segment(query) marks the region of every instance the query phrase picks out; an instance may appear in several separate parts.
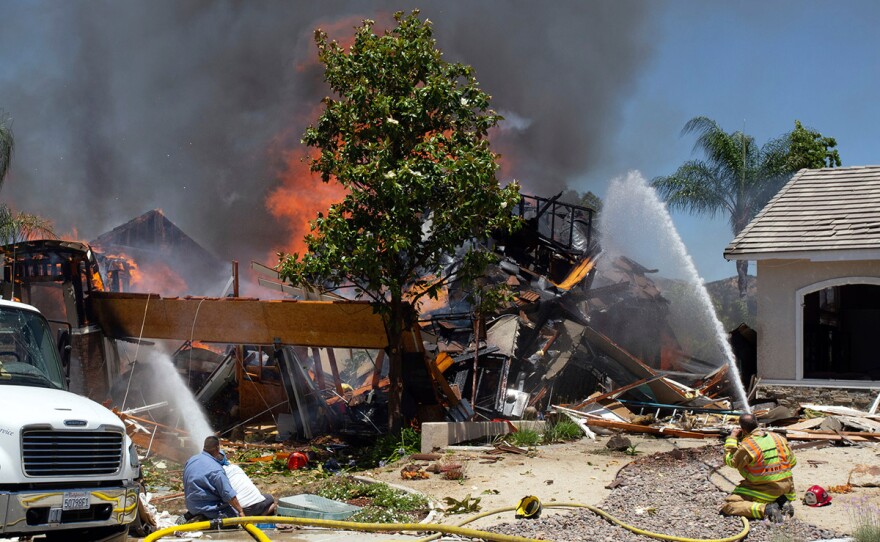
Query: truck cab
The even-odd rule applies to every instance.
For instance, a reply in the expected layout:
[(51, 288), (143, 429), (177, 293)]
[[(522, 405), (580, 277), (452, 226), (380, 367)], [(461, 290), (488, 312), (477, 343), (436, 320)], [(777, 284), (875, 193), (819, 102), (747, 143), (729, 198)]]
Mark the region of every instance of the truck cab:
[(67, 391), (67, 383), (54, 336), (48, 322), (36, 308), (20, 303), (0, 299), (0, 449), (0, 537), (44, 535), (51, 540), (125, 540), (129, 524), (135, 520), (137, 514), (140, 467), (137, 454), (121, 420), (109, 410), (94, 401)]

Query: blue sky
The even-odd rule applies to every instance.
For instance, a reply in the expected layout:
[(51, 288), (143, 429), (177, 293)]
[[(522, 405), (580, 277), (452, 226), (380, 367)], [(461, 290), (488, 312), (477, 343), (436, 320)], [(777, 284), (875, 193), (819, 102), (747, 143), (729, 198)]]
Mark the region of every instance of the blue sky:
[[(878, 164), (880, 113), (877, 97), (880, 89), (880, 39), (876, 30), (880, 17), (880, 4), (873, 2), (669, 2), (660, 3), (658, 32), (654, 37), (656, 50), (638, 75), (635, 89), (623, 103), (620, 130), (614, 138), (612, 157), (598, 170), (584, 174), (575, 184), (582, 187), (601, 186), (604, 180), (632, 168), (641, 171), (646, 178), (669, 174), (683, 161), (701, 156), (692, 153), (693, 137), (678, 135), (686, 120), (701, 115), (714, 119), (727, 131), (744, 130), (762, 143), (792, 129), (796, 119), (827, 136), (835, 137), (844, 166)], [(732, 238), (727, 221), (677, 213), (672, 216), (704, 279), (710, 280), (735, 275), (734, 263), (723, 260), (722, 250)]]
[[(744, 130), (762, 143), (792, 129), (796, 120), (836, 139), (844, 165), (877, 164), (880, 81), (880, 5), (876, 2), (757, 1), (723, 2), (560, 1), (544, 3), (509, 0), (433, 2), (290, 2), (104, 1), (0, 1), (0, 106), (12, 119), (18, 148), (0, 199), (22, 209), (52, 217), (61, 232), (75, 231), (86, 240), (153, 208), (163, 208), (169, 218), (222, 259), (262, 259), (292, 230), (284, 220), (266, 213), (265, 197), (280, 185), (285, 153), (296, 149), (308, 115), (323, 94), (310, 37), (316, 25), (346, 33), (364, 16), (381, 20), (389, 11), (419, 7), (434, 23), (438, 45), (450, 58), (474, 65), (480, 84), (493, 95), (493, 105), (520, 122), (498, 144), (515, 161), (512, 175), (543, 196), (567, 187), (604, 194), (611, 179), (637, 169), (647, 178), (668, 174), (692, 155), (693, 138), (679, 135), (685, 122), (696, 115), (712, 117), (727, 131)], [(734, 276), (734, 264), (723, 260), (722, 251), (732, 237), (725, 220), (676, 214), (674, 219), (705, 280)]]

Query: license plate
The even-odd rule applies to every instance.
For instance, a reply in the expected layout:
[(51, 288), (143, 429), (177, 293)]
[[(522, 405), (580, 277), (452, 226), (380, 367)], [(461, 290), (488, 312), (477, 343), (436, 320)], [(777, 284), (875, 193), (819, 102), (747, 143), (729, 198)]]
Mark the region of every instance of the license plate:
[(69, 492), (64, 492), (62, 508), (64, 511), (73, 510), (84, 510), (90, 508), (90, 494), (84, 491), (71, 491)]

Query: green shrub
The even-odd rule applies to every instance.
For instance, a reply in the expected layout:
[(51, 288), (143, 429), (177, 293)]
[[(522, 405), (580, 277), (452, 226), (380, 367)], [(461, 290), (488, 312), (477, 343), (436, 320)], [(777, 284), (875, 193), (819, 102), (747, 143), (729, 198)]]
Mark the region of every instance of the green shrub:
[(350, 477), (338, 476), (329, 480), (316, 492), (319, 496), (341, 502), (365, 498), (371, 502), (351, 517), (352, 521), (367, 523), (375, 522), (380, 523), (410, 522), (414, 519), (412, 513), (428, 509), (428, 499), (422, 495), (410, 493), (395, 489), (383, 483), (367, 483), (356, 480)]
[(548, 424), (543, 436), (543, 443), (560, 442), (578, 440), (584, 436), (583, 430), (573, 421), (566, 417), (559, 420), (553, 424)]
[(384, 435), (378, 438), (372, 446), (370, 446), (365, 455), (365, 467), (372, 468), (396, 462), (403, 457), (420, 452), (421, 442), (420, 434), (411, 428), (406, 428), (397, 434)]
[(524, 447), (535, 446), (541, 442), (541, 434), (531, 429), (519, 429), (521, 430), (502, 436), (503, 440), (514, 446)]

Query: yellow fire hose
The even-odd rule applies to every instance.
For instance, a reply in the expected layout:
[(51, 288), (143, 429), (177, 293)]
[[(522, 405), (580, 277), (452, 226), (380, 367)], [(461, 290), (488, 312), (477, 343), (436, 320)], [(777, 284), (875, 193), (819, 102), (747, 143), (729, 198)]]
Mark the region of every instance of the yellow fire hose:
[[(422, 542), (436, 539), (445, 534), (450, 534), (495, 542), (545, 542), (540, 540), (473, 529), (462, 527), (466, 524), (486, 516), (515, 510), (515, 507), (506, 507), (481, 513), (470, 517), (456, 525), (408, 523), (389, 524), (383, 523), (364, 523), (345, 521), (312, 519), (278, 516), (254, 516), (198, 522), (165, 528), (148, 535), (143, 542), (153, 542), (175, 532), (198, 531), (214, 529), (238, 525), (242, 525), (253, 538), (259, 542), (272, 542), (254, 523), (288, 524), (335, 529), (373, 532), (426, 531), (435, 531), (440, 533), (417, 541)], [(656, 533), (640, 529), (622, 522), (604, 511), (594, 506), (576, 503), (552, 503), (543, 507), (586, 508), (608, 520), (632, 532), (657, 539), (678, 542), (735, 542), (747, 537), (750, 527), (747, 518), (741, 518), (744, 527), (737, 535), (719, 539), (696, 539)]]

